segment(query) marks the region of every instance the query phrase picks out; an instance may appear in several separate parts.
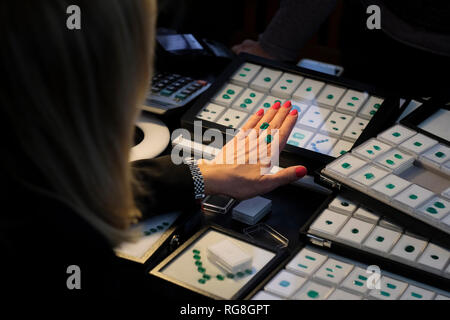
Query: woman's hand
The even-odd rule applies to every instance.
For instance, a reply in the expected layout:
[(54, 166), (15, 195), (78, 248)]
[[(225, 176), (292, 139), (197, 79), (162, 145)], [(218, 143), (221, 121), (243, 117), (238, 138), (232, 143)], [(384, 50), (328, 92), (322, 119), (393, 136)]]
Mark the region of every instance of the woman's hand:
[[(270, 160), (278, 157), (279, 153), (284, 147), (291, 132), (297, 120), (298, 114), (297, 110), (291, 110), (291, 104), (288, 100), (282, 107), (278, 101), (264, 114), (263, 109), (252, 115), (237, 135), (223, 147), (220, 152), (213, 161), (200, 160), (198, 164), (205, 181), (205, 191), (206, 195), (217, 194), (226, 195), (240, 200), (250, 198), (257, 195), (266, 193), (282, 185), (287, 184), (305, 176), (307, 172), (306, 168), (302, 166), (289, 167), (274, 174), (263, 174), (269, 171), (272, 164)], [(265, 155), (273, 155), (266, 157), (259, 157), (261, 149)]]

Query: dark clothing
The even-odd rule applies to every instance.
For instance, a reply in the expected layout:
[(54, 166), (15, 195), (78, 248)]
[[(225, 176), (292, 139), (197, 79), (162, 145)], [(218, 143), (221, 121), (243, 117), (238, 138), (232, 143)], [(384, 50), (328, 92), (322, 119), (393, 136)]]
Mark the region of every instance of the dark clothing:
[[(403, 1), (363, 0), (359, 1), (343, 1), (343, 13), (340, 40), (342, 59), (341, 63), (345, 70), (345, 76), (407, 95), (419, 96), (429, 96), (448, 91), (448, 76), (450, 72), (450, 3), (444, 2), (419, 0)], [(303, 1), (299, 0), (286, 0), (282, 2), (279, 10), (259, 40), (263, 49), (280, 60), (296, 62), (301, 49), (334, 8), (336, 1), (332, 0)], [(378, 5), (381, 10), (381, 30), (368, 30), (366, 23), (369, 16), (366, 12), (368, 5)]]
[[(4, 193), (2, 214), (0, 216), (0, 250), (2, 256), (0, 266), (0, 281), (3, 292), (10, 296), (14, 294), (31, 295), (37, 299), (47, 294), (58, 296), (70, 295), (121, 296), (128, 296), (136, 294), (156, 295), (148, 285), (145, 273), (128, 273), (122, 268), (120, 259), (116, 257), (108, 240), (98, 231), (67, 205), (55, 199), (32, 190), (16, 181), (5, 177), (2, 181), (3, 186), (8, 188)], [(141, 201), (141, 205), (147, 205), (146, 215), (159, 211), (189, 208), (195, 206), (193, 184), (189, 169), (186, 165), (175, 166), (167, 156), (152, 160), (143, 160), (134, 164), (138, 167), (146, 170), (140, 170), (139, 178), (151, 190), (151, 201)], [(66, 284), (68, 277), (67, 268), (71, 265), (78, 265), (81, 271), (81, 290), (68, 290)]]

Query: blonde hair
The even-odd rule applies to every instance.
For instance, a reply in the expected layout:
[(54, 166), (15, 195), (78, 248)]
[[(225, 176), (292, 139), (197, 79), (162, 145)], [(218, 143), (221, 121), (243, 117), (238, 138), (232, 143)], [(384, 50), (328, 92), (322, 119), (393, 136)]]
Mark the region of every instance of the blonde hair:
[[(115, 244), (129, 238), (126, 229), (141, 215), (135, 205), (133, 191), (140, 188), (135, 185), (129, 161), (129, 154), (134, 135), (134, 125), (138, 111), (137, 107), (147, 89), (152, 66), (156, 12), (156, 2), (152, 0), (81, 0), (29, 1), (5, 1), (0, 4), (0, 19), (5, 27), (0, 32), (2, 41), (0, 56), (5, 84), (0, 87), (1, 116), (7, 123), (9, 158), (2, 161), (2, 169), (19, 178), (24, 183), (67, 204)], [(66, 26), (66, 8), (74, 3), (81, 9), (81, 30), (69, 30)], [(25, 163), (46, 183), (38, 183), (37, 179), (30, 181), (23, 172), (28, 172)]]

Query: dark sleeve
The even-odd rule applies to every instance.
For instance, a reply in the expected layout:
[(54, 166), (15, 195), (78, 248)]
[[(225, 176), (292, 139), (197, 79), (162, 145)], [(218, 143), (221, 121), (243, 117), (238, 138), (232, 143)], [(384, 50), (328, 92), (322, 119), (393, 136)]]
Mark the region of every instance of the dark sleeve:
[(285, 0), (281, 2), (280, 8), (266, 29), (264, 33), (260, 35), (259, 42), (264, 50), (279, 60), (284, 61), (295, 61), (298, 57), (300, 50), (325, 20), (332, 11), (336, 4), (336, 0)]
[(137, 190), (136, 201), (138, 206), (144, 214), (144, 216), (175, 210), (188, 209), (194, 208), (196, 204), (194, 196), (194, 186), (192, 177), (188, 166), (184, 164), (177, 165), (172, 162), (170, 156), (164, 156), (153, 159), (136, 161), (132, 163), (134, 173), (139, 185), (143, 187), (142, 191)]

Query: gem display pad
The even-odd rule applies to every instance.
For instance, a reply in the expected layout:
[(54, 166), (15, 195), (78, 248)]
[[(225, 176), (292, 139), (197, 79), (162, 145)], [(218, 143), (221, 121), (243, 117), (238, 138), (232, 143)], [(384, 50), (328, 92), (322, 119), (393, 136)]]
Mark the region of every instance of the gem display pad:
[[(298, 109), (298, 120), (295, 127), (309, 132), (306, 137), (316, 137), (316, 141), (311, 142), (304, 139), (289, 138), (285, 152), (296, 154), (301, 151), (294, 148), (305, 149), (313, 152), (303, 152), (307, 157), (324, 164), (344, 153), (349, 152), (369, 123), (373, 114), (363, 108), (370, 102), (371, 109), (379, 108), (383, 103), (395, 105), (393, 99), (385, 99), (378, 96), (373, 96), (363, 90), (352, 88), (353, 84), (346, 85), (346, 80), (327, 76), (308, 75), (306, 70), (289, 71), (286, 67), (271, 61), (266, 61), (252, 57), (247, 57), (239, 64), (235, 61), (210, 89), (211, 93), (201, 97), (192, 109), (182, 119), (183, 126), (191, 127), (195, 118), (208, 121), (225, 127), (219, 129), (224, 132), (226, 127), (238, 129), (243, 126), (247, 118), (261, 108), (266, 112), (277, 100), (282, 104), (287, 100), (292, 101), (292, 109)], [(223, 107), (219, 115), (217, 109), (214, 114), (204, 112), (199, 106), (203, 102), (203, 107), (210, 103)], [(239, 119), (235, 119), (235, 114), (229, 114), (230, 109), (246, 113), (247, 117), (240, 122), (242, 115), (238, 115)]]
[(142, 233), (136, 242), (124, 242), (114, 248), (116, 255), (123, 258), (137, 262), (144, 263), (157, 248), (154, 247), (170, 235), (165, 233), (169, 230), (181, 214), (177, 212), (172, 213), (162, 214), (148, 219), (138, 224), (135, 228), (138, 228)]
[[(258, 300), (263, 297), (269, 300), (285, 299), (296, 300), (355, 300), (370, 299), (421, 300), (444, 299), (448, 297), (450, 293), (381, 269), (382, 275), (379, 279), (380, 289), (373, 288), (370, 278), (373, 274), (369, 269), (367, 264), (319, 249), (307, 246), (299, 250), (286, 265), (284, 269), (282, 269), (258, 289), (252, 300)], [(290, 271), (293, 265), (302, 264), (306, 256), (318, 257), (315, 268), (306, 273), (297, 274)]]
[[(263, 268), (275, 257), (275, 253), (225, 234), (212, 229), (208, 229), (202, 234), (198, 238), (194, 238), (189, 244), (179, 249), (162, 263), (151, 272), (155, 275), (155, 270), (168, 280), (200, 291), (205, 294), (213, 296), (222, 299), (232, 299), (240, 289), (241, 289)], [(230, 241), (246, 254), (252, 257), (252, 261), (251, 268), (235, 273), (237, 274), (229, 273), (209, 260), (207, 256), (208, 248), (213, 245), (221, 242), (225, 240)]]
[[(444, 269), (450, 264), (450, 251), (427, 240), (416, 236), (405, 230), (387, 227), (384, 219), (381, 214), (368, 210), (356, 202), (352, 202), (338, 195), (323, 206), (322, 212), (318, 212), (310, 224), (307, 232), (308, 234), (358, 249), (366, 252), (411, 266), (418, 270), (424, 270), (444, 278), (450, 279), (450, 273)], [(296, 264), (300, 258), (293, 259), (293, 264), (287, 266), (290, 271), (305, 275), (308, 265), (303, 256), (301, 265), (305, 268), (299, 268)], [(415, 188), (409, 188), (404, 191), (408, 193), (418, 193)], [(424, 201), (427, 207), (432, 205), (432, 201)], [(319, 265), (323, 259), (317, 259)]]
[[(450, 185), (450, 176), (445, 169), (447, 162), (446, 156), (450, 156), (450, 148), (422, 134), (417, 134), (415, 131), (401, 125), (395, 125), (351, 151), (351, 154), (345, 154), (328, 165), (322, 170), (323, 174), (332, 178), (341, 183), (370, 196), (422, 222), (442, 231), (437, 238), (441, 238), (450, 233), (450, 229), (446, 219), (450, 212), (446, 193)], [(438, 196), (434, 202), (426, 202)]]

